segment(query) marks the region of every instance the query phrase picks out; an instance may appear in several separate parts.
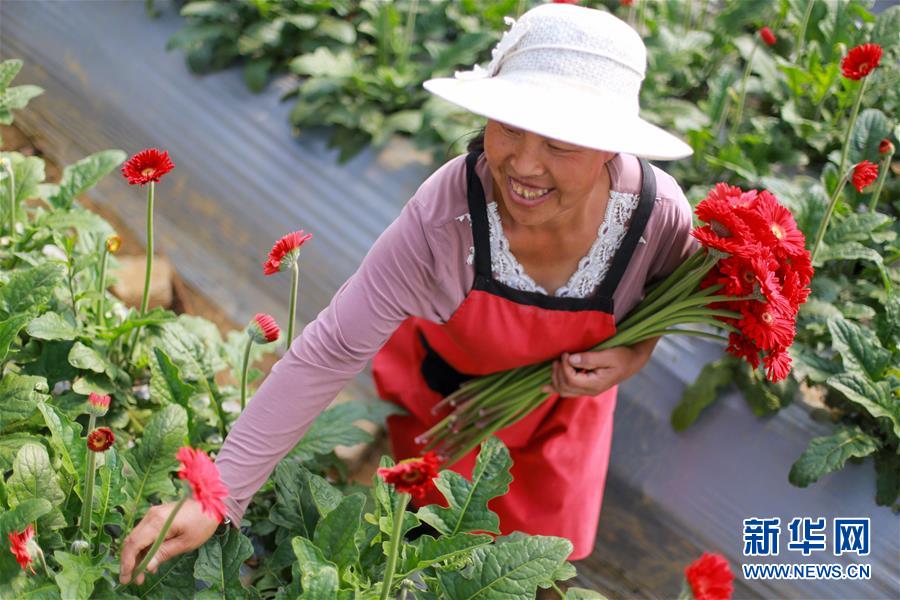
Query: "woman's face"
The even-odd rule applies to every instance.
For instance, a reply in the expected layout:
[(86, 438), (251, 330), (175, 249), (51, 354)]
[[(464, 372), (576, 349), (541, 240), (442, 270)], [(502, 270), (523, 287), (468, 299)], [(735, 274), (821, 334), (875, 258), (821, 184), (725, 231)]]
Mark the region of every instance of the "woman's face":
[(485, 153), (495, 184), (495, 191), (499, 189), (505, 207), (517, 224), (531, 227), (544, 225), (564, 227), (572, 223), (572, 219), (582, 219), (591, 202), (595, 202), (608, 185), (604, 166), (616, 153), (590, 149), (549, 138), (493, 120), (488, 120), (485, 132)]

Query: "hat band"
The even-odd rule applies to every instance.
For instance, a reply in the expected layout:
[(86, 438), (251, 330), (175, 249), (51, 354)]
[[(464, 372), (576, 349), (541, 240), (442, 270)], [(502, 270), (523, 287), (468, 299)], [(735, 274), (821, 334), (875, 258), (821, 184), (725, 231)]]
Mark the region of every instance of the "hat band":
[(631, 70), (643, 80), (645, 75), (643, 70), (635, 67), (622, 60), (620, 56), (594, 49), (562, 44), (531, 44), (506, 53), (499, 62), (498, 69), (502, 69), (502, 65), (515, 56), (536, 50), (566, 50), (600, 57), (608, 59)]

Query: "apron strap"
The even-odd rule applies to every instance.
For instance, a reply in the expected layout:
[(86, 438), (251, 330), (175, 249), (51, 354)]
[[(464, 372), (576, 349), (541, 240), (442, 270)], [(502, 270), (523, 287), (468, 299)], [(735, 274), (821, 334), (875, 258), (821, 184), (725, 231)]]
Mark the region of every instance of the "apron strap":
[(643, 233), (655, 203), (656, 195), (656, 180), (650, 164), (644, 159), (639, 158), (642, 174), (642, 184), (639, 203), (633, 214), (628, 230), (618, 250), (614, 256), (609, 270), (598, 288), (596, 295), (602, 297), (612, 298), (615, 291), (629, 264), (631, 258)]
[(490, 279), (492, 277), (489, 228), (484, 188), (475, 168), (480, 153), (472, 152), (467, 155), (466, 162), (467, 186), (467, 199), (473, 234), (474, 260), (476, 274)]

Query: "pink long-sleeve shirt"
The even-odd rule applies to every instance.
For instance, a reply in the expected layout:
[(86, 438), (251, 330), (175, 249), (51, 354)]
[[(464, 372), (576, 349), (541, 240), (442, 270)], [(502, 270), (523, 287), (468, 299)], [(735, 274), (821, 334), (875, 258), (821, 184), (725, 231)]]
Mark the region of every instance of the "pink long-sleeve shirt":
[[(300, 439), (316, 417), (329, 405), (344, 386), (361, 371), (407, 317), (416, 316), (440, 323), (447, 322), (473, 286), (475, 267), (466, 260), (473, 243), (471, 221), (460, 216), (468, 213), (464, 154), (447, 162), (426, 180), (396, 218), (374, 243), (357, 270), (339, 289), (328, 306), (305, 327), (282, 358), (274, 366), (230, 432), (215, 462), (231, 495), (226, 502), (231, 520), (238, 524), (254, 493), (264, 484), (277, 463)], [(646, 283), (669, 273), (694, 250), (695, 244), (689, 234), (692, 225), (691, 208), (675, 179), (654, 166), (657, 183), (657, 199), (642, 238), (613, 297), (617, 322), (641, 300)], [(612, 190), (639, 194), (641, 181), (639, 161), (632, 155), (619, 154), (608, 163)], [(476, 165), (489, 203), (494, 201), (491, 174), (483, 155)]]

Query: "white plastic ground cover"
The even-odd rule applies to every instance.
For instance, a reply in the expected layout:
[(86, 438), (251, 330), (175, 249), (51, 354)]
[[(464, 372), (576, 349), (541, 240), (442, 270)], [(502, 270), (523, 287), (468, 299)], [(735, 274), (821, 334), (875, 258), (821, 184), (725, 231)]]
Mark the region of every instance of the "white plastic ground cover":
[[(301, 226), (317, 235), (303, 251), (301, 320), (310, 320), (322, 309), (428, 172), (420, 166), (385, 172), (370, 150), (343, 167), (315, 133), (292, 139), (287, 119), (291, 104), (277, 101), (287, 83), (278, 81), (259, 96), (248, 92), (237, 69), (199, 78), (188, 73), (182, 52), (164, 52), (165, 42), (181, 22), (167, 6), (159, 20), (145, 18), (142, 2), (0, 2), (0, 58), (23, 58), (27, 64), (16, 82), (38, 84), (48, 91), (15, 116), (18, 124), (40, 136), (41, 146), (65, 165), (99, 150), (117, 147), (132, 153), (150, 145), (169, 149), (178, 167), (157, 189), (157, 247), (171, 257), (182, 275), (240, 322), (261, 310), (284, 322), (289, 277), (263, 278), (259, 264), (275, 238)], [(642, 594), (666, 599), (677, 593), (683, 566), (703, 549), (724, 553), (735, 568), (742, 562), (742, 520), (751, 517), (781, 517), (783, 547), (787, 541), (786, 523), (794, 517), (870, 517), (873, 549), (867, 558), (851, 559), (816, 553), (808, 561), (822, 563), (866, 562), (873, 566), (869, 582), (747, 582), (738, 577), (736, 598), (900, 598), (900, 518), (874, 505), (872, 465), (851, 466), (804, 490), (787, 483), (789, 467), (813, 436), (829, 433), (829, 428), (812, 423), (800, 406), (791, 407), (775, 418), (756, 420), (736, 391), (726, 395), (686, 433), (676, 434), (668, 418), (684, 387), (719, 350), (715, 345), (684, 338), (667, 338), (659, 345), (649, 366), (620, 389), (612, 458), (596, 553), (579, 566), (581, 585), (602, 581), (598, 573), (613, 568)], [(116, 209), (138, 234), (144, 231), (144, 195), (109, 176), (91, 198)], [(365, 374), (354, 383), (354, 393), (373, 396), (371, 380)], [(755, 562), (805, 562), (801, 554), (782, 550), (780, 557)]]

